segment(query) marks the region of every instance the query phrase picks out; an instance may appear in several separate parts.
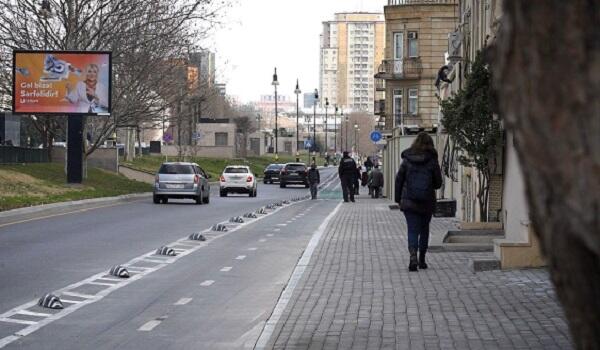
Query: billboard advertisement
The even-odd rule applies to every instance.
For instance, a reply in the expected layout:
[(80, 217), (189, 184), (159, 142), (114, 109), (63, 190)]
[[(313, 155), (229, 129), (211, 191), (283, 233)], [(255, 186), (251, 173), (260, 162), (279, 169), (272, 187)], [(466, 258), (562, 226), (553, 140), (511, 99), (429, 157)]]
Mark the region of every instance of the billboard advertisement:
[(111, 111), (111, 52), (46, 51), (13, 51), (13, 114), (62, 114), (108, 115)]

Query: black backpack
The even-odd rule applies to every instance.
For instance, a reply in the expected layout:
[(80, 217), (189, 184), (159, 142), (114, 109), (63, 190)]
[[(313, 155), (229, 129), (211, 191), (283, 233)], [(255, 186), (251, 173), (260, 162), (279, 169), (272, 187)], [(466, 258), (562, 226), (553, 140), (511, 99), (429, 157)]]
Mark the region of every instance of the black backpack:
[(405, 184), (406, 188), (406, 198), (415, 201), (426, 201), (431, 199), (431, 193), (433, 190), (433, 180), (432, 173), (427, 164), (427, 162), (419, 163), (408, 162), (407, 165), (406, 180)]

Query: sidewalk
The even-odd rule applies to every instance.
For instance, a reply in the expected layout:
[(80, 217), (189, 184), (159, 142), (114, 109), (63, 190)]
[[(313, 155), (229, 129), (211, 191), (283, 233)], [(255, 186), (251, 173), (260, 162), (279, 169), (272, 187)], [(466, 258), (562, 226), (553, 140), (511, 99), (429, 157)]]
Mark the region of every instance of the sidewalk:
[[(565, 318), (545, 269), (479, 272), (474, 274), (467, 264), (475, 253), (441, 252), (428, 254), (429, 269), (409, 273), (407, 267), (408, 258), (405, 221), (400, 211), (390, 211), (386, 200), (374, 200), (362, 195), (356, 203), (345, 203), (328, 225), (268, 342), (267, 349), (567, 349), (572, 348)], [(450, 220), (433, 218), (432, 229), (438, 232), (444, 231)], [(481, 257), (492, 253), (476, 253)]]

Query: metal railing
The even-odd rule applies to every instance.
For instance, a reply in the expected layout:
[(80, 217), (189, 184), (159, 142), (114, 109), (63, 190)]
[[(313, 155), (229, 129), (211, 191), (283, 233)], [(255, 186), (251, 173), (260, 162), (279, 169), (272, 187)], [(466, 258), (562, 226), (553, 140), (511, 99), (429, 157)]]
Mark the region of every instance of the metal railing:
[(43, 163), (48, 162), (48, 150), (46, 149), (27, 148), (23, 147), (7, 146), (0, 146), (0, 164), (30, 163)]
[(388, 0), (388, 6), (403, 5), (417, 5), (444, 4), (458, 4), (458, 0)]
[(429, 118), (424, 118), (418, 114), (402, 113), (394, 114), (394, 127), (420, 127), (418, 128), (425, 127), (430, 127), (437, 126), (437, 119)]
[(418, 57), (413, 58), (395, 59), (387, 60), (383, 60), (378, 68), (378, 72), (375, 76), (376, 79), (416, 79), (420, 78), (422, 71), (421, 59)]

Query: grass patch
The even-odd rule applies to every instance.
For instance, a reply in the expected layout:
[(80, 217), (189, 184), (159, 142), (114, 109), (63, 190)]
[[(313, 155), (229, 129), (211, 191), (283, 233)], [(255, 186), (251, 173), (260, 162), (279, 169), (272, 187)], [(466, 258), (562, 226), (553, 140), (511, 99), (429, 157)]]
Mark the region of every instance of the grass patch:
[(116, 196), (126, 194), (152, 191), (151, 185), (127, 179), (123, 176), (94, 168), (88, 168), (88, 175), (81, 186), (70, 186), (66, 184), (66, 176), (64, 172), (64, 165), (56, 163), (38, 163), (34, 164), (12, 165), (0, 165), (0, 211), (35, 205), (102, 197)]
[[(196, 157), (187, 157), (180, 161), (193, 162), (198, 164), (211, 176), (211, 180), (217, 180), (226, 166), (231, 165), (248, 165), (254, 174), (261, 177), (265, 168), (270, 164), (275, 163), (282, 163), (295, 162), (297, 157), (288, 155), (280, 155), (277, 161), (272, 154), (267, 156), (253, 157), (248, 157), (244, 159), (230, 159), (218, 158)], [(130, 167), (136, 169), (152, 173), (156, 173), (162, 163), (166, 161), (173, 162), (178, 161), (178, 157), (152, 156), (144, 156), (135, 158), (133, 162), (122, 162), (122, 164)], [(300, 154), (300, 161), (307, 164), (307, 154)], [(319, 157), (317, 160), (318, 164), (323, 164), (325, 160)]]

